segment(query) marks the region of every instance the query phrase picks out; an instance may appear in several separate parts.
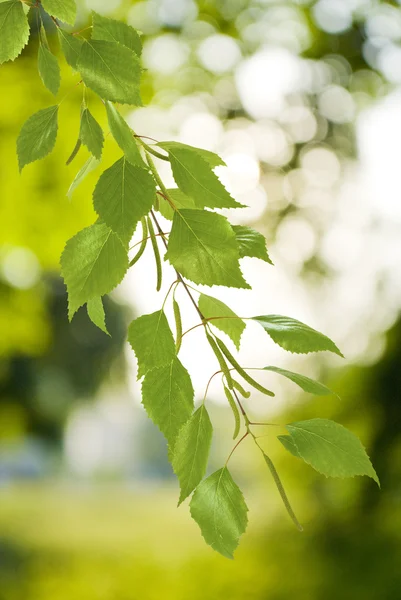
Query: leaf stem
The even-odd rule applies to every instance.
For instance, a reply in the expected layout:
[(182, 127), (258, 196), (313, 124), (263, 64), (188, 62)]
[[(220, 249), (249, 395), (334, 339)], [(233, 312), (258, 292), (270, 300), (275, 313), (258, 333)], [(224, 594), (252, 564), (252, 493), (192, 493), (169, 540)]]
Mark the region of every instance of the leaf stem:
[(226, 467), (230, 459), (234, 452), (242, 442), (249, 434), (249, 431), (246, 431), (246, 432), (234, 446), (231, 451), (225, 463), (225, 465)]

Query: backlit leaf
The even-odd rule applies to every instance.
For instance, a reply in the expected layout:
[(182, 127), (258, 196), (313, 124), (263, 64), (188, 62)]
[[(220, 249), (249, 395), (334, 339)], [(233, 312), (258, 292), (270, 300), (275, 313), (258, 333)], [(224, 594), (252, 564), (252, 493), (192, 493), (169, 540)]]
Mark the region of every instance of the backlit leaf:
[(125, 104), (142, 105), (139, 88), (141, 70), (138, 58), (132, 50), (115, 42), (109, 42), (102, 40), (91, 40), (83, 43), (77, 63), (77, 68), (80, 73), (85, 84), (89, 87), (103, 99)]
[(175, 213), (166, 256), (172, 265), (185, 277), (198, 284), (213, 285), (221, 285), (229, 287), (246, 288), (250, 287), (243, 278), (239, 265), (239, 259), (238, 248), (234, 233), (226, 218), (220, 215), (211, 212), (187, 209), (183, 209)]
[(210, 320), (210, 324), (221, 330), (229, 336), (237, 348), (239, 349), (242, 334), (246, 327), (244, 322), (226, 305), (222, 301), (204, 294), (200, 294), (198, 305), (201, 312), (206, 319), (217, 317)]
[(76, 17), (76, 4), (75, 0), (41, 0), (41, 3), (46, 12), (52, 16), (70, 25), (74, 25)]
[(103, 304), (101, 297), (95, 297), (87, 302), (87, 309), (88, 315), (92, 322), (101, 330), (108, 335), (110, 335), (107, 329), (105, 321), (105, 314)]
[(67, 195), (70, 199), (74, 191), (82, 182), (86, 177), (89, 173), (96, 169), (101, 162), (91, 155), (81, 168), (75, 177), (68, 190)]
[(82, 142), (95, 157), (100, 160), (102, 153), (104, 138), (102, 129), (87, 107), (82, 111), (79, 137)]
[(142, 158), (134, 138), (134, 135), (128, 124), (120, 114), (113, 104), (106, 102), (106, 108), (110, 130), (115, 140), (123, 152), (128, 161), (133, 165), (145, 168), (146, 166)]
[(168, 151), (174, 178), (181, 191), (192, 198), (198, 208), (233, 208), (243, 206), (232, 198), (213, 171), (211, 165), (216, 166), (218, 157), (214, 160), (212, 157), (217, 156), (210, 153), (205, 156), (206, 151), (199, 151), (183, 144), (179, 144), (175, 142), (165, 142), (157, 144), (162, 148)]
[(77, 63), (83, 43), (82, 39), (72, 34), (65, 31), (61, 28), (58, 28), (58, 33), (62, 50), (64, 55), (67, 62), (73, 69), (77, 70)]
[(19, 0), (12, 0), (0, 3), (0, 64), (18, 57), (22, 50), (28, 42), (30, 29), (27, 17), (22, 4)]
[(249, 227), (240, 225), (232, 226), (239, 246), (239, 253), (241, 258), (246, 257), (254, 257), (263, 260), (269, 264), (273, 264), (268, 254), (266, 247), (266, 240), (262, 234)]
[(180, 492), (179, 504), (189, 496), (196, 487), (203, 477), (206, 471), (212, 437), (213, 429), (208, 413), (204, 405), (202, 405), (181, 428), (175, 441), (173, 450), (172, 465), (180, 483), (181, 493)]
[(142, 386), (142, 402), (149, 416), (162, 432), (171, 446), (173, 446), (179, 430), (189, 418), (193, 410), (193, 404), (194, 392), (189, 374), (177, 357), (173, 357), (166, 365), (150, 370), (145, 376)]
[(23, 125), (17, 140), (17, 151), (20, 171), (22, 171), (23, 167), (30, 163), (43, 158), (53, 150), (57, 138), (58, 122), (58, 105), (41, 110), (32, 115)]
[(142, 44), (138, 32), (132, 27), (123, 22), (102, 16), (93, 11), (93, 20), (92, 39), (97, 40), (103, 40), (113, 42), (117, 42), (127, 47), (139, 56), (141, 55), (142, 49)]
[(359, 439), (351, 432), (341, 425), (331, 420), (317, 418), (309, 420), (288, 424), (287, 428), (301, 458), (322, 474), (332, 477), (351, 477), (359, 475), (366, 475), (372, 478), (380, 485), (378, 477)]
[(166, 317), (163, 311), (161, 310), (142, 316), (131, 322), (128, 332), (128, 340), (136, 355), (138, 363), (138, 378), (142, 377), (150, 370), (169, 364), (175, 356), (175, 344), (173, 336)]
[(61, 265), (63, 277), (67, 287), (69, 304), (69, 316), (71, 320), (79, 307), (93, 298), (107, 294), (121, 282), (128, 268), (128, 260), (127, 253), (117, 235), (112, 232), (104, 223), (95, 223), (79, 232), (67, 242), (61, 257)]
[[(176, 209), (189, 208), (196, 209), (196, 207), (193, 199), (185, 194), (178, 188), (167, 189), (170, 198), (174, 205)], [(162, 215), (165, 218), (169, 220), (173, 220), (174, 214), (174, 210), (167, 200), (159, 196), (158, 201), (158, 210)]]
[(139, 221), (151, 210), (155, 196), (155, 183), (150, 174), (142, 168), (134, 166), (123, 157), (115, 163), (101, 175), (93, 194), (94, 207), (97, 213), (112, 230), (118, 234), (124, 243), (128, 243)]
[(340, 356), (343, 356), (333, 341), (326, 336), (303, 323), (295, 319), (289, 317), (278, 315), (267, 315), (263, 316), (252, 317), (253, 320), (257, 322), (262, 326), (272, 339), (276, 343), (286, 350), (295, 353), (306, 353), (322, 351), (330, 351)]
[(59, 64), (57, 59), (44, 44), (40, 43), (38, 53), (38, 68), (40, 76), (44, 85), (52, 94), (57, 95), (60, 85), (60, 80), (61, 80)]
[(314, 394), (320, 396), (330, 395), (335, 393), (323, 384), (303, 375), (290, 371), (273, 366), (268, 366), (263, 369), (270, 371), (280, 374), (289, 379), (295, 383), (303, 390), (308, 393)]
[(238, 545), (240, 536), (245, 532), (248, 520), (247, 515), (248, 509), (241, 491), (234, 481), (228, 469), (224, 467), (211, 475), (200, 484), (196, 489), (190, 504), (191, 515), (198, 524), (205, 540), (212, 548), (227, 558), (233, 558), (233, 553)]

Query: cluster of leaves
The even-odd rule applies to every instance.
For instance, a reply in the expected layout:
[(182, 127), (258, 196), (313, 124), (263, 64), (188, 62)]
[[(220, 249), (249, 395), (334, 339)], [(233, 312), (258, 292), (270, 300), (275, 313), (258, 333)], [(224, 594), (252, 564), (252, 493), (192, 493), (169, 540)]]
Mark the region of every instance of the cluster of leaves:
[[(155, 253), (156, 289), (160, 291), (163, 273), (161, 251), (176, 271), (176, 279), (171, 285), (160, 310), (137, 318), (129, 325), (128, 338), (138, 360), (138, 378), (142, 378), (142, 402), (149, 416), (167, 439), (171, 462), (180, 484), (179, 504), (191, 495), (190, 510), (207, 543), (224, 556), (231, 557), (247, 524), (247, 507), (241, 491), (233, 479), (227, 466), (232, 453), (245, 438), (250, 436), (261, 451), (286, 508), (297, 527), (302, 529), (290, 505), (277, 472), (270, 458), (259, 445), (253, 427), (264, 424), (251, 422), (243, 405), (251, 393), (243, 388), (245, 384), (268, 396), (275, 396), (244, 369), (216, 332), (224, 332), (238, 351), (247, 322), (251, 321), (262, 327), (275, 343), (292, 353), (329, 351), (342, 356), (335, 344), (325, 335), (290, 317), (275, 315), (240, 317), (221, 301), (198, 291), (187, 283), (238, 288), (250, 288), (242, 273), (240, 262), (243, 257), (253, 257), (271, 264), (263, 236), (249, 227), (233, 225), (215, 209), (241, 208), (216, 176), (214, 169), (225, 164), (215, 153), (172, 141), (149, 145), (132, 131), (114, 104), (140, 105), (141, 41), (139, 34), (130, 26), (94, 13), (90, 40), (63, 30), (58, 21), (74, 24), (75, 0), (43, 0), (32, 5), (39, 17), (44, 9), (51, 17), (57, 27), (62, 51), (67, 62), (77, 74), (84, 93), (78, 141), (68, 161), (72, 161), (83, 143), (92, 155), (73, 181), (70, 193), (101, 159), (105, 137), (102, 129), (85, 103), (85, 88), (92, 90), (104, 105), (111, 135), (122, 151), (122, 157), (102, 173), (94, 190), (93, 201), (99, 219), (67, 242), (61, 258), (62, 273), (68, 290), (70, 320), (84, 303), (92, 322), (108, 334), (102, 297), (112, 291), (141, 257), (149, 240)], [(208, 385), (202, 402), (195, 411), (192, 379), (179, 357), (183, 334), (180, 307), (174, 295), (178, 286), (184, 287), (194, 307), (211, 349), (217, 360), (226, 397), (234, 417), (234, 440), (244, 430), (223, 467), (205, 478), (213, 429), (206, 405)], [(359, 440), (348, 430), (333, 421), (317, 418), (286, 425), (287, 435), (277, 436), (285, 449), (327, 476), (339, 477), (366, 475), (379, 480)], [(23, 124), (17, 143), (20, 169), (52, 152), (57, 136), (59, 104), (38, 111)], [(10, 0), (0, 4), (0, 61), (15, 60), (28, 40), (29, 26), (25, 8), (19, 0)], [(61, 81), (57, 59), (50, 51), (42, 25), (40, 31), (38, 66), (43, 84), (56, 95)], [(321, 396), (333, 393), (325, 386), (307, 377), (274, 366), (251, 369), (265, 370), (288, 378), (306, 392)], [(155, 166), (153, 156), (170, 163), (177, 188), (167, 190)], [(175, 337), (163, 310), (172, 290), (176, 332)], [(143, 236), (137, 253), (131, 258), (130, 240), (140, 223)], [(168, 233), (161, 229), (158, 213), (172, 226)]]

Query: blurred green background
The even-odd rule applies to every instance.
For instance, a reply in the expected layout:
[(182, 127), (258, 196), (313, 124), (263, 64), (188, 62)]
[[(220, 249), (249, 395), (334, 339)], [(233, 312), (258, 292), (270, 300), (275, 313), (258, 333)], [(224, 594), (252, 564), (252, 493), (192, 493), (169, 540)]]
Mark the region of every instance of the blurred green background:
[[(176, 508), (177, 486), (167, 462), (165, 444), (140, 407), (134, 360), (125, 340), (127, 323), (154, 302), (154, 279), (146, 264), (105, 302), (110, 339), (93, 327), (82, 308), (70, 325), (67, 319), (67, 298), (57, 263), (66, 240), (95, 219), (89, 198), (101, 168), (90, 175), (69, 200), (65, 193), (87, 156), (84, 149), (70, 166), (64, 166), (78, 135), (81, 92), (76, 86), (77, 78), (61, 57), (53, 25), (46, 21), (51, 47), (60, 58), (63, 74), (60, 128), (55, 153), (19, 174), (14, 142), (26, 117), (54, 101), (42, 85), (36, 70), (37, 28), (33, 18), (31, 42), (16, 63), (3, 65), (0, 71), (0, 503), (0, 600), (42, 600), (265, 599), (399, 599), (401, 586), (401, 321), (401, 183), (399, 172), (401, 117), (401, 8), (398, 3), (367, 0), (272, 1), (258, 0), (88, 0), (80, 2), (76, 30), (87, 29), (91, 10), (124, 19), (143, 32), (145, 73), (142, 93), (145, 107), (125, 113), (136, 132), (162, 139), (174, 138), (222, 153), (229, 167), (221, 176), (237, 199), (250, 206), (231, 217), (265, 233), (275, 269), (247, 262), (258, 308), (299, 317), (331, 334), (347, 356), (345, 363), (328, 357), (286, 358), (270, 345), (268, 359), (252, 331), (244, 342), (244, 362), (270, 362), (275, 359), (326, 381), (342, 398), (313, 399), (295, 394), (292, 386), (278, 388), (278, 402), (270, 408), (257, 396), (250, 405), (256, 414), (284, 422), (318, 416), (335, 419), (355, 431), (366, 445), (382, 484), (381, 491), (368, 479), (326, 480), (289, 455), (268, 435), (266, 441), (305, 532), (301, 535), (291, 526), (258, 453), (245, 444), (232, 460), (232, 470), (245, 493), (251, 521), (233, 561), (226, 560), (206, 546), (186, 507)], [(216, 386), (210, 401), (216, 433), (210, 468), (219, 467), (230, 449), (231, 417)], [(197, 394), (211, 374), (195, 343), (183, 347), (195, 375)], [(231, 292), (223, 298), (239, 312), (247, 310), (247, 296)], [(108, 140), (103, 165), (108, 166), (118, 155), (118, 148)], [(89, 92), (90, 108), (105, 127), (103, 108)]]

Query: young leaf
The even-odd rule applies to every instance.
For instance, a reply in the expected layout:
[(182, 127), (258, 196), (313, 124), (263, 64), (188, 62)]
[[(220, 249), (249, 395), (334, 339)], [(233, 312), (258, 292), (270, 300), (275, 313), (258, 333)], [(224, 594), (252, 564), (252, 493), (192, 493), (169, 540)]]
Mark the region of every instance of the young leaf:
[[(189, 208), (196, 209), (194, 201), (191, 197), (187, 196), (178, 188), (167, 189), (169, 195), (176, 209)], [(162, 198), (159, 198), (159, 205), (157, 209), (162, 215), (165, 218), (169, 220), (173, 220), (175, 211), (168, 201)]]
[(186, 423), (180, 429), (174, 444), (172, 461), (172, 465), (180, 483), (181, 491), (178, 504), (179, 505), (189, 496), (199, 483), (203, 477), (206, 471), (212, 437), (213, 429), (208, 413), (204, 405), (201, 405)]
[(110, 130), (116, 142), (124, 153), (126, 158), (132, 165), (147, 168), (142, 158), (134, 138), (134, 135), (128, 124), (120, 114), (113, 104), (106, 102), (106, 109)]
[(103, 40), (113, 42), (117, 42), (127, 47), (131, 50), (135, 52), (136, 55), (140, 56), (142, 51), (142, 44), (138, 32), (132, 27), (120, 21), (105, 17), (93, 12), (93, 20), (92, 39), (97, 40)]
[(193, 410), (193, 404), (194, 392), (189, 374), (179, 360), (175, 357), (166, 365), (150, 370), (145, 376), (142, 386), (142, 402), (150, 418), (160, 429), (166, 438), (172, 448), (179, 430), (189, 418)]
[(30, 29), (27, 16), (25, 14), (23, 6), (20, 0), (12, 0), (0, 3), (0, 64), (18, 57), (22, 50), (28, 42)]
[(68, 190), (67, 194), (68, 198), (71, 198), (74, 191), (82, 182), (86, 177), (89, 173), (96, 169), (100, 162), (94, 156), (90, 156), (81, 168), (75, 177)]
[(198, 305), (201, 312), (206, 319), (216, 317), (218, 318), (210, 320), (210, 324), (218, 328), (229, 336), (239, 351), (240, 343), (242, 334), (246, 327), (244, 322), (227, 306), (219, 300), (210, 296), (204, 294), (200, 294)]
[(235, 424), (233, 436), (233, 440), (234, 438), (235, 440), (238, 435), (240, 428), (240, 416), (238, 408), (234, 398), (229, 388), (227, 388), (224, 384), (224, 389), (226, 397), (228, 401), (234, 416)]
[[(198, 149), (194, 149), (188, 146), (174, 142), (164, 142), (157, 144), (162, 148), (168, 151), (174, 178), (178, 186), (183, 193), (193, 198), (198, 208), (234, 208), (243, 206), (234, 200), (219, 180), (212, 170), (211, 163), (211, 159), (205, 160), (205, 154), (200, 154)], [(212, 162), (216, 167), (216, 161)]]
[(252, 257), (260, 259), (273, 265), (266, 248), (266, 240), (262, 234), (247, 226), (238, 225), (236, 226), (232, 226), (239, 246), (239, 250), (240, 258), (247, 257)]
[(175, 355), (175, 344), (173, 336), (166, 317), (163, 311), (161, 310), (142, 316), (131, 322), (128, 331), (128, 340), (137, 357), (138, 365), (138, 379), (144, 375), (150, 370), (170, 364)]
[(278, 439), (287, 451), (291, 453), (294, 457), (301, 458), (302, 458), (298, 451), (297, 447), (294, 441), (291, 436), (287, 435), (281, 435), (276, 437), (278, 438)]
[(58, 122), (58, 105), (41, 110), (32, 115), (23, 125), (17, 140), (17, 150), (20, 172), (27, 164), (43, 158), (53, 150), (57, 138)]
[(286, 316), (276, 315), (261, 316), (251, 318), (260, 324), (272, 339), (276, 343), (286, 350), (295, 353), (306, 353), (322, 351), (330, 351), (342, 357), (344, 357), (333, 341), (323, 334), (315, 330), (301, 322)]
[(61, 27), (57, 29), (60, 41), (62, 51), (68, 64), (74, 69), (77, 70), (77, 63), (80, 53), (83, 42), (83, 40), (76, 36), (63, 30)]
[(95, 297), (87, 302), (87, 309), (88, 315), (92, 322), (101, 330), (108, 335), (110, 335), (107, 329), (105, 321), (105, 314), (103, 304), (101, 297)]
[(139, 221), (151, 210), (155, 196), (155, 182), (149, 173), (143, 169), (134, 166), (123, 157), (115, 163), (101, 175), (93, 194), (94, 207), (97, 213), (114, 232), (118, 234), (124, 243), (129, 242)]
[(142, 105), (139, 87), (141, 70), (138, 58), (132, 51), (118, 43), (99, 40), (92, 40), (83, 42), (77, 64), (77, 68), (80, 73), (85, 84), (103, 99), (124, 104)]
[(60, 85), (61, 78), (59, 65), (57, 59), (43, 43), (40, 43), (38, 53), (38, 66), (39, 74), (44, 85), (52, 94), (57, 95)]
[(334, 394), (335, 393), (323, 384), (303, 375), (299, 374), (286, 370), (273, 366), (268, 366), (263, 369), (270, 371), (280, 374), (289, 379), (295, 383), (303, 390), (308, 393), (314, 394), (320, 396), (322, 396)]
[(41, 0), (44, 10), (50, 15), (60, 20), (65, 23), (70, 25), (74, 25), (76, 17), (76, 4), (75, 0)]
[(96, 120), (87, 108), (85, 108), (82, 113), (81, 118), (80, 131), (79, 136), (82, 143), (86, 146), (93, 156), (99, 160), (101, 159), (104, 140), (103, 132), (102, 129)]
[(358, 475), (366, 475), (372, 478), (380, 486), (378, 477), (359, 439), (343, 426), (331, 420), (317, 418), (309, 420), (288, 424), (287, 428), (301, 458), (315, 469), (328, 477), (352, 477)]
[(233, 553), (238, 545), (240, 536), (245, 532), (247, 524), (247, 515), (248, 509), (241, 491), (234, 481), (228, 469), (224, 467), (211, 475), (200, 484), (196, 489), (190, 504), (191, 516), (198, 523), (205, 541), (215, 550), (226, 557), (233, 558)]
[(222, 216), (211, 212), (187, 209), (183, 209), (175, 213), (166, 256), (174, 267), (185, 277), (198, 284), (211, 285), (221, 285), (229, 287), (250, 288), (244, 279), (240, 270), (238, 248), (234, 233), (226, 218)]
[(61, 263), (62, 273), (67, 287), (69, 303), (69, 316), (71, 320), (77, 309), (89, 300), (108, 293), (121, 282), (128, 268), (128, 262), (127, 253), (117, 235), (112, 232), (104, 223), (95, 223), (79, 232), (67, 242), (61, 257)]

